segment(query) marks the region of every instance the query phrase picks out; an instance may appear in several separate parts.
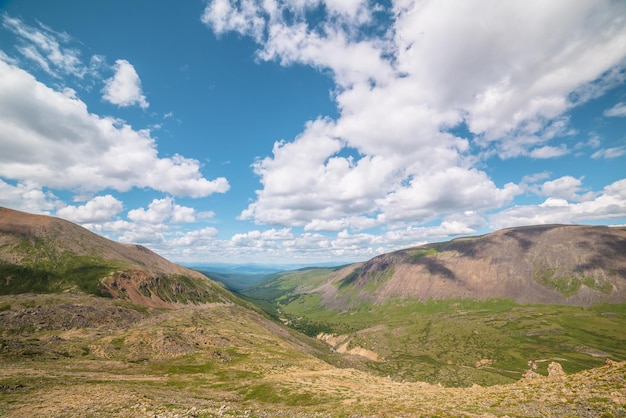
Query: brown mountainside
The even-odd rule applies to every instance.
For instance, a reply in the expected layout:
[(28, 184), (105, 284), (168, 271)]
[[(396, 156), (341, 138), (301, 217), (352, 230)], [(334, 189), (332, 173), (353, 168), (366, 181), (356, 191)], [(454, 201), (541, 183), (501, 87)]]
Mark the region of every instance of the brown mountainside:
[(199, 272), (174, 264), (143, 246), (121, 244), (107, 239), (68, 221), (44, 215), (35, 215), (0, 207), (0, 294), (33, 293), (52, 293), (75, 290), (127, 299), (140, 304), (152, 306), (172, 306), (177, 303), (206, 302), (229, 299), (228, 293)]
[[(52, 252), (59, 253), (68, 251), (80, 256), (98, 255), (103, 258), (123, 261), (138, 268), (143, 268), (155, 272), (171, 274), (184, 274), (197, 277), (204, 277), (199, 273), (172, 263), (141, 245), (122, 244), (109, 240), (71, 222), (58, 218), (42, 215), (35, 215), (0, 207), (0, 247), (24, 239), (34, 243), (37, 239), (49, 241)], [(24, 260), (27, 255), (24, 251), (1, 251), (0, 260), (5, 262), (18, 263)]]
[(316, 290), (323, 294), (326, 304), (339, 306), (360, 301), (380, 302), (395, 297), (425, 300), (432, 299), (473, 298), (481, 299), (496, 298), (509, 298), (520, 303), (551, 303), (586, 306), (599, 302), (626, 302), (626, 229), (601, 226), (544, 225), (505, 229), (479, 237), (461, 238), (447, 242), (416, 247), (379, 256), (364, 263), (349, 266), (339, 272), (329, 282)]

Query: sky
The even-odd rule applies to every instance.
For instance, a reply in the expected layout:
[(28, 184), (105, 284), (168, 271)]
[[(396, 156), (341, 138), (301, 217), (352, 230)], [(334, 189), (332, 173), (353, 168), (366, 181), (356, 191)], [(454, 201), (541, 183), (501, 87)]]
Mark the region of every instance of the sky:
[(0, 0), (0, 206), (67, 219), (115, 241), (144, 245), (171, 260), (183, 263), (321, 264), (360, 261), (398, 249), (517, 226), (552, 223), (626, 225), (626, 1), (616, 0), (436, 0), (212, 0), (166, 1)]

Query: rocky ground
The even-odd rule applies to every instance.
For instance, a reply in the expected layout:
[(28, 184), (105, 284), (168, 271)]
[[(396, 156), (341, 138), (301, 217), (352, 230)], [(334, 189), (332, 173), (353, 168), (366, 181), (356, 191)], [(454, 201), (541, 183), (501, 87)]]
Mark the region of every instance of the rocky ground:
[(499, 417), (626, 417), (626, 362), (607, 361), (605, 366), (566, 376), (556, 361), (547, 368), (547, 377), (529, 370), (518, 383), (488, 387), (450, 388), (419, 382), (401, 382), (352, 368), (351, 355), (331, 352), (325, 343), (296, 334), (249, 310), (233, 304), (213, 304), (172, 310), (140, 307), (121, 301), (69, 294), (0, 297), (0, 417), (84, 417), (88, 416), (141, 417), (403, 417), (424, 416)]
[[(51, 373), (24, 365), (4, 367), (2, 373), (4, 384), (0, 385), (0, 414), (7, 417), (46, 416), (190, 417), (207, 416), (269, 417), (280, 416), (316, 417), (348, 416), (359, 417), (463, 416), (468, 417), (514, 416), (533, 417), (626, 417), (626, 363), (612, 363), (604, 367), (568, 376), (556, 372), (548, 376), (533, 376), (511, 385), (457, 389), (418, 383), (398, 383), (367, 375), (352, 369), (334, 369), (304, 371), (297, 368), (277, 371), (264, 379), (267, 389), (277, 396), (273, 402), (249, 398), (230, 392), (222, 392), (200, 378), (198, 384), (179, 387), (167, 376), (143, 375), (123, 375), (101, 371), (75, 371), (67, 364), (65, 371), (57, 370)], [(285, 404), (281, 400), (280, 392), (301, 398), (302, 403)], [(555, 362), (554, 369), (561, 370)], [(7, 380), (16, 382), (8, 385)]]

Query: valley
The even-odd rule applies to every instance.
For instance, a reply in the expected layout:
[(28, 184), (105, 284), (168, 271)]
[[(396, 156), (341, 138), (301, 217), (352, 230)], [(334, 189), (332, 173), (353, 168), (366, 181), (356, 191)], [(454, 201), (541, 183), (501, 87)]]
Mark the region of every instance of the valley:
[[(410, 416), (623, 416), (625, 403), (626, 363), (609, 361), (599, 367), (575, 373), (559, 373), (558, 367), (544, 376), (552, 361), (540, 363), (539, 374), (527, 373), (519, 381), (504, 385), (453, 388), (421, 382), (400, 381), (360, 369), (352, 357), (331, 353), (324, 344), (283, 327), (240, 305), (216, 304), (175, 309), (146, 308), (110, 299), (103, 299), (81, 294), (58, 295), (1, 296), (0, 303), (2, 331), (0, 386), (0, 415), (5, 416), (115, 416), (202, 417), (235, 416), (243, 417)], [(29, 327), (22, 326), (23, 317), (40, 317)], [(60, 317), (59, 312), (74, 312), (65, 318)], [(90, 306), (99, 311), (89, 316)], [(78, 317), (84, 317), (84, 322), (71, 322)]]
[[(247, 277), (241, 273), (222, 272), (214, 278), (230, 280), (236, 293), (199, 272), (170, 263), (144, 247), (114, 243), (64, 220), (0, 209), (0, 416), (238, 417), (511, 416), (626, 416), (626, 301), (624, 295), (624, 231), (620, 229), (547, 227), (499, 232), (486, 236), (408, 249), (349, 266), (309, 268)], [(472, 265), (485, 266), (484, 286), (497, 285), (486, 298), (477, 277), (466, 276)], [(563, 257), (544, 249), (564, 232), (568, 237)], [(540, 264), (546, 274), (538, 276), (527, 267)], [(511, 289), (526, 289), (516, 295), (498, 294)]]
[(334, 348), (345, 345), (345, 350), (356, 349), (367, 350), (360, 357), (359, 368), (399, 381), (421, 381), (455, 387), (468, 387), (474, 384), (487, 385), (511, 383), (520, 379), (529, 368), (529, 362), (535, 362), (538, 372), (547, 374), (548, 360), (559, 361), (568, 374), (602, 365), (606, 359), (626, 360), (626, 335), (623, 330), (626, 319), (626, 304), (604, 304), (586, 308), (557, 305), (521, 305), (505, 300), (476, 301), (472, 300), (455, 300), (419, 302), (397, 300), (377, 305), (361, 305), (358, 309), (347, 311), (321, 309), (316, 296), (304, 295), (288, 299), (288, 303), (276, 302), (276, 308), (287, 325), (313, 337), (321, 334), (332, 335), (341, 340)]

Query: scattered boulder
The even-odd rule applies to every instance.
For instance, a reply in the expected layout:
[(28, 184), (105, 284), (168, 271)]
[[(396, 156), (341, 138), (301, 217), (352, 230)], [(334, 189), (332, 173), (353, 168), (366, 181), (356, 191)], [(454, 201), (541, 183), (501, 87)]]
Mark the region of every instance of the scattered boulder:
[(548, 376), (552, 378), (560, 378), (566, 375), (560, 363), (555, 362), (551, 362), (548, 366), (547, 371), (548, 369)]
[(544, 377), (542, 375), (532, 370), (528, 370), (523, 374), (522, 379), (523, 380), (532, 380)]
[(493, 360), (487, 359), (482, 359), (478, 361), (474, 364), (475, 368), (480, 368), (489, 365), (493, 363)]

